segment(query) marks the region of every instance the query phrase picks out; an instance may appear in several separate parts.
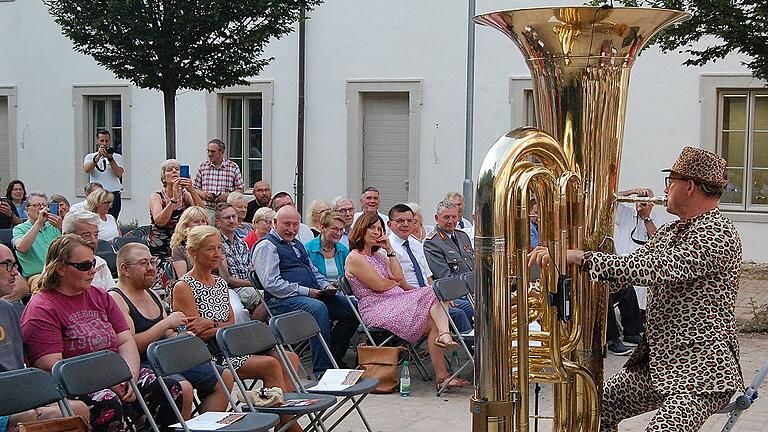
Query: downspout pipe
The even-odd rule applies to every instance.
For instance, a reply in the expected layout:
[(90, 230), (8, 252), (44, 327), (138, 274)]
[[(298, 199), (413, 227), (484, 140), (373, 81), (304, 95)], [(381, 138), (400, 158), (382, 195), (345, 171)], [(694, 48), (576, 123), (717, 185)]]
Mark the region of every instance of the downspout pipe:
[(473, 120), (474, 98), (474, 76), (475, 54), (475, 27), (474, 18), (476, 11), (476, 0), (469, 0), (468, 5), (467, 28), (467, 49), (466, 92), (465, 143), (465, 165), (463, 185), (463, 194), (465, 203), (464, 210), (464, 215), (468, 220), (472, 220), (472, 214), (474, 210), (473, 159)]
[(303, 211), (304, 183), (305, 134), (305, 99), (306, 49), (306, 30), (305, 26), (306, 18), (305, 11), (302, 9), (299, 20), (298, 37), (298, 95), (297, 118), (297, 158), (296, 181), (295, 191), (296, 195), (295, 203), (296, 207), (301, 215)]

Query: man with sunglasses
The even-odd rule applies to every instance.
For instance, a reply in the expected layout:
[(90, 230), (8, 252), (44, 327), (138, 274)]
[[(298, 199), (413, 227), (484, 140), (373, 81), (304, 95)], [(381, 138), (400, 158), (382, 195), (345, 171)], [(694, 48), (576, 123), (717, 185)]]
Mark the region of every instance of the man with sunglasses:
[(31, 192), (28, 197), (26, 203), (28, 220), (13, 228), (13, 241), (22, 270), (22, 275), (27, 281), (30, 289), (34, 292), (37, 288), (39, 277), (43, 270), (46, 255), (50, 244), (61, 235), (61, 226), (62, 220), (60, 216), (49, 213), (47, 196), (39, 192)]
[[(685, 147), (665, 179), (665, 192), (668, 198), (667, 211), (681, 219), (660, 227), (649, 241), (634, 252), (626, 256), (589, 251), (571, 250), (567, 251), (567, 262), (579, 266), (591, 279), (608, 282), (612, 293), (628, 285), (648, 286), (646, 333), (622, 370), (606, 381), (602, 400), (601, 431), (615, 431), (623, 419), (658, 409), (647, 429), (655, 431), (698, 431), (708, 417), (728, 402), (735, 391), (744, 389), (738, 357), (739, 352), (734, 311), (739, 282), (742, 247), (736, 227), (718, 209), (720, 198), (728, 181), (725, 176), (726, 161), (716, 154), (697, 148)], [(529, 263), (547, 264), (550, 259), (546, 248), (537, 248), (530, 255)]]

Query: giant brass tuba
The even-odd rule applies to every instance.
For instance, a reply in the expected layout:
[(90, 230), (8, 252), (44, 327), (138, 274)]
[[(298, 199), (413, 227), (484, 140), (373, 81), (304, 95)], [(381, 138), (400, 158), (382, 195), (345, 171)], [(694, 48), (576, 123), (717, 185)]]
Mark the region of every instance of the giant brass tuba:
[[(488, 152), (479, 174), (475, 211), (476, 219), (476, 392), (470, 403), (473, 420), (473, 431), (529, 431), (529, 385), (534, 382), (553, 384), (553, 431), (598, 431), (602, 384), (607, 290), (604, 284), (590, 282), (573, 266), (565, 266), (566, 249), (610, 250), (614, 219), (613, 206), (619, 173), (625, 109), (630, 70), (638, 54), (657, 31), (673, 23), (687, 19), (688, 14), (675, 10), (597, 7), (559, 7), (494, 12), (477, 16), (475, 22), (496, 28), (511, 38), (523, 53), (532, 75), (535, 102), (541, 129), (527, 127), (514, 130), (501, 137)], [(540, 208), (539, 243), (549, 247), (554, 264), (542, 270), (539, 288), (529, 291), (531, 276), (528, 265), (530, 196), (537, 197)], [(539, 322), (541, 330), (531, 330), (528, 323)]]

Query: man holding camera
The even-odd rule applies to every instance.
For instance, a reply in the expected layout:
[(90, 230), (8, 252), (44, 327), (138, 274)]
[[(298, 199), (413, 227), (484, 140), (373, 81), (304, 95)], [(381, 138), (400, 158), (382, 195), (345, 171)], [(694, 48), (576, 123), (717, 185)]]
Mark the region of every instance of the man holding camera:
[(86, 154), (83, 166), (85, 173), (89, 174), (89, 182), (96, 182), (102, 185), (104, 189), (110, 192), (114, 195), (114, 201), (109, 212), (117, 221), (121, 208), (121, 201), (122, 179), (124, 172), (124, 165), (122, 155), (117, 153), (112, 145), (111, 135), (109, 131), (105, 130), (99, 130), (97, 134), (97, 152)]

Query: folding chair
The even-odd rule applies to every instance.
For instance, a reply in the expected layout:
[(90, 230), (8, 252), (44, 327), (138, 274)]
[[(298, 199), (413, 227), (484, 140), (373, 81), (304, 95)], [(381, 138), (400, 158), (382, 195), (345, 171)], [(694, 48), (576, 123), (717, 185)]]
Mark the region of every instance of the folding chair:
[(120, 237), (115, 237), (112, 241), (112, 245), (115, 251), (117, 252), (125, 245), (129, 243), (140, 243), (145, 245), (147, 244), (146, 240), (142, 237), (136, 236), (124, 236)]
[(116, 253), (113, 251), (102, 251), (100, 250), (96, 252), (98, 256), (105, 260), (111, 273), (114, 279), (118, 277), (117, 270), (116, 257)]
[(0, 411), (0, 417), (26, 411), (56, 402), (63, 416), (71, 415), (71, 411), (67, 406), (63, 395), (51, 375), (37, 368), (24, 368), (0, 373)]
[(314, 390), (311, 388), (318, 384), (312, 381), (305, 387), (296, 377), (296, 372), (292, 367), (285, 351), (280, 344), (298, 343), (313, 337), (317, 337), (335, 369), (339, 366), (333, 357), (329, 347), (320, 333), (320, 329), (314, 317), (305, 311), (296, 311), (275, 316), (270, 321), (270, 327), (273, 331), (279, 344), (275, 346), (283, 362), (292, 372), (291, 377), (295, 380), (294, 384), (301, 392), (305, 392), (337, 396), (343, 398), (323, 416), (322, 421), (326, 420), (343, 406), (347, 401), (351, 401), (352, 406), (345, 411), (327, 431), (331, 431), (339, 425), (341, 421), (351, 413), (353, 409), (357, 411), (359, 416), (368, 432), (373, 432), (360, 406), (361, 402), (378, 386), (378, 379), (360, 378), (355, 385), (340, 391)]
[(12, 228), (9, 228), (5, 229), (0, 229), (0, 243), (1, 243), (11, 248), (13, 244), (13, 230)]
[(452, 379), (456, 378), (466, 367), (474, 367), (474, 360), (473, 355), (467, 344), (468, 343), (474, 348), (474, 333), (468, 334), (463, 334), (459, 331), (449, 313), (445, 303), (465, 296), (469, 294), (466, 283), (458, 277), (450, 277), (434, 281), (433, 288), (442, 308), (448, 317), (449, 324), (453, 337), (457, 340), (469, 359), (460, 367), (452, 372), (454, 373), (443, 382), (442, 386), (437, 391), (436, 396), (440, 396), (448, 387)]
[[(160, 432), (142, 396), (127, 364), (116, 352), (104, 350), (57, 361), (52, 368), (52, 374), (65, 396), (82, 396), (126, 382), (130, 385), (153, 431)], [(75, 414), (65, 401), (69, 416)]]
[(728, 404), (717, 412), (723, 414), (730, 414), (728, 419), (721, 432), (730, 432), (743, 412), (749, 408), (758, 396), (758, 388), (763, 382), (768, 374), (768, 360), (766, 360), (756, 374), (751, 383), (742, 394), (737, 397), (736, 400)]
[[(211, 365), (219, 385), (224, 388), (230, 404), (236, 412), (241, 412), (225, 385), (221, 376), (216, 368), (206, 344), (196, 336), (185, 334), (172, 338), (154, 342), (147, 347), (147, 357), (153, 370), (158, 377), (165, 377), (169, 375), (178, 374), (207, 362)], [(248, 413), (245, 417), (223, 428), (216, 430), (230, 432), (257, 432), (266, 431), (273, 427), (280, 418), (275, 414)], [(169, 391), (163, 380), (159, 379), (158, 381), (166, 398), (171, 404), (174, 412), (182, 427), (178, 428), (186, 432), (190, 432), (188, 425), (184, 420)]]
[(97, 251), (100, 252), (110, 252), (114, 253), (116, 251), (115, 250), (111, 243), (107, 241), (103, 240), (98, 240), (98, 244)]
[(421, 376), (423, 381), (431, 381), (432, 377), (418, 353), (417, 346), (421, 344), (424, 339), (415, 344), (409, 342), (398, 337), (393, 333), (385, 329), (376, 327), (368, 327), (364, 322), (359, 312), (352, 302), (353, 293), (347, 277), (343, 275), (339, 277), (339, 287), (347, 300), (359, 323), (358, 334), (362, 332), (365, 333), (368, 343), (374, 346), (403, 346), (408, 352), (414, 366)]
[[(287, 415), (293, 416), (290, 422), (285, 424), (278, 432), (286, 430), (302, 416), (308, 415), (311, 421), (303, 430), (315, 429), (318, 424), (325, 431), (321, 418), (324, 412), (336, 403), (336, 397), (329, 395), (322, 395), (305, 393), (284, 393), (284, 400), (309, 399), (319, 399), (315, 404), (307, 406), (285, 407), (274, 407), (264, 408), (254, 406), (249, 393), (230, 361), (230, 357), (250, 355), (271, 351), (276, 348), (277, 342), (272, 331), (266, 324), (256, 321), (225, 327), (218, 331), (216, 335), (216, 341), (226, 361), (228, 368), (234, 377), (237, 386), (250, 411)], [(286, 369), (290, 372), (290, 366), (283, 365)]]

